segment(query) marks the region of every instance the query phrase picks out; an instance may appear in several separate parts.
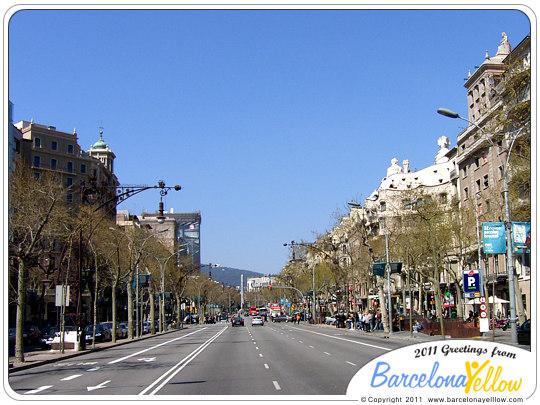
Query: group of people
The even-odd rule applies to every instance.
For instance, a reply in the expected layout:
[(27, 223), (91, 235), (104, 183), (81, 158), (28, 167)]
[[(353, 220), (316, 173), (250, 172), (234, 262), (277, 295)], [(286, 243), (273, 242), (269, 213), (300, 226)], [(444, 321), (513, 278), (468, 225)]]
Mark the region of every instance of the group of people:
[(383, 330), (383, 328), (381, 312), (377, 310), (365, 310), (367, 311), (349, 312), (346, 314), (342, 312), (336, 315), (336, 327), (343, 328), (362, 330), (366, 332), (371, 332), (377, 330)]

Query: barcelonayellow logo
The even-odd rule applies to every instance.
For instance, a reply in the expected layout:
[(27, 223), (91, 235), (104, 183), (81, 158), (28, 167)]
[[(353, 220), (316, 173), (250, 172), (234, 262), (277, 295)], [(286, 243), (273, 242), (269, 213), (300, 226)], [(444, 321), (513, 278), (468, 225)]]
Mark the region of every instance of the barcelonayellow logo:
[(367, 396), (377, 397), (400, 396), (438, 396), (465, 397), (508, 396), (526, 398), (534, 393), (536, 381), (536, 362), (530, 351), (501, 343), (469, 340), (442, 340), (408, 346), (389, 352), (371, 361), (359, 370), (348, 385), (347, 394), (365, 400)]

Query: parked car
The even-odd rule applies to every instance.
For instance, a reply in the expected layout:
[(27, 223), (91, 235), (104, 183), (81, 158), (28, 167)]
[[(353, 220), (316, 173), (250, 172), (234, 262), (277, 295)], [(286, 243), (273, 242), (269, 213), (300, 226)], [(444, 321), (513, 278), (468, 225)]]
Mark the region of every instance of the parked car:
[(151, 324), (150, 322), (145, 321), (142, 325), (142, 334), (148, 334), (150, 332)]
[(182, 321), (186, 324), (197, 324), (198, 322), (198, 315), (197, 315), (191, 314), (193, 315), (189, 315), (185, 316), (184, 320)]
[[(101, 323), (96, 325), (95, 336), (95, 341), (100, 342), (108, 341), (112, 340), (112, 334), (111, 330), (107, 328), (104, 324)], [(93, 323), (85, 327), (84, 332), (86, 342), (91, 342), (93, 338)]]
[[(127, 325), (126, 323), (125, 329), (120, 328), (119, 323), (117, 323), (116, 326), (116, 339), (121, 339), (127, 337)], [(111, 331), (111, 335), (112, 337), (113, 323), (114, 322), (103, 322), (102, 324), (106, 327)]]
[(531, 323), (531, 319), (529, 319), (526, 321), (518, 327), (517, 332), (518, 344), (529, 345), (531, 344), (531, 337), (530, 333)]
[(235, 316), (233, 316), (231, 323), (232, 323), (232, 327), (236, 326), (234, 325), (244, 326), (244, 320), (241, 316), (237, 315)]
[(120, 338), (127, 338), (128, 334), (128, 323), (124, 322), (117, 324), (117, 334), (119, 329), (121, 331)]
[(43, 331), (41, 339), (41, 347), (43, 350), (48, 349), (51, 347), (50, 345), (56, 336), (58, 331), (57, 327), (52, 326)]
[(39, 344), (41, 339), (41, 332), (37, 326), (33, 325), (29, 325), (24, 328), (23, 336), (23, 340), (25, 344)]
[(261, 316), (257, 315), (255, 316), (253, 316), (251, 324), (252, 324), (252, 326), (258, 325), (263, 326), (264, 324), (264, 320)]
[(16, 328), (9, 328), (8, 334), (9, 340), (9, 345), (10, 347), (15, 346), (16, 334)]

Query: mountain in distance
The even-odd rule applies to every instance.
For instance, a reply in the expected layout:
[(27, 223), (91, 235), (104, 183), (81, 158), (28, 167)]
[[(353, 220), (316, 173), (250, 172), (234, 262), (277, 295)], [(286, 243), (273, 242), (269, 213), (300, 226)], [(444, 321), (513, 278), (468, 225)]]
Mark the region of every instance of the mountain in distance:
[[(244, 274), (244, 288), (246, 287), (248, 278), (261, 277), (268, 275), (252, 271), (233, 268), (227, 267), (212, 267), (211, 271), (212, 279), (231, 287), (239, 287), (241, 283), (241, 275)], [(201, 270), (204, 274), (208, 275), (210, 270), (209, 266), (203, 264)]]

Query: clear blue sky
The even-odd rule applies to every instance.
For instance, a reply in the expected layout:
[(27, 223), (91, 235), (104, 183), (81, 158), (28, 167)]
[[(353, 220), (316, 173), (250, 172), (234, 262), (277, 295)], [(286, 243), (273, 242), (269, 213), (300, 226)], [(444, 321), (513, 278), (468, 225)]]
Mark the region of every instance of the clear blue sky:
[[(454, 145), (463, 124), (436, 114), (437, 107), (446, 107), (467, 115), (464, 78), (483, 62), (486, 50), (494, 56), (504, 31), (514, 47), (531, 31), (528, 15), (516, 10), (282, 10), (116, 11), (20, 10), (9, 19), (9, 98), (14, 104), (14, 121), (31, 120), (71, 133), (75, 127), (84, 150), (99, 138), (99, 126), (104, 127), (104, 138), (116, 155), (116, 174), (121, 184), (155, 184), (161, 178), (169, 185), (180, 184), (183, 190), (167, 195), (165, 208), (181, 212), (202, 212), (201, 243), (202, 261), (264, 273), (278, 273), (288, 260), (288, 250), (282, 243), (297, 240), (311, 241), (334, 225), (333, 212), (345, 210), (349, 200), (363, 201), (380, 183), (392, 158), (409, 159), (412, 171), (431, 165), (438, 150), (437, 139), (446, 134)], [(159, 192), (147, 191), (118, 206), (136, 213), (158, 210)]]

